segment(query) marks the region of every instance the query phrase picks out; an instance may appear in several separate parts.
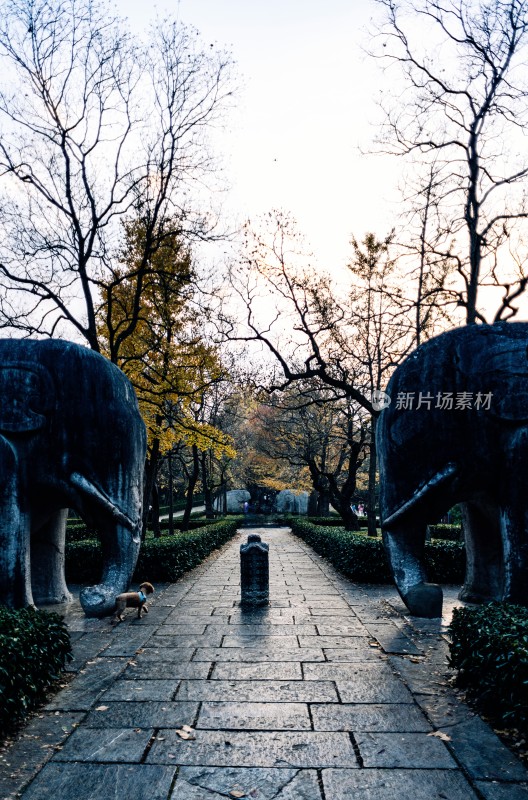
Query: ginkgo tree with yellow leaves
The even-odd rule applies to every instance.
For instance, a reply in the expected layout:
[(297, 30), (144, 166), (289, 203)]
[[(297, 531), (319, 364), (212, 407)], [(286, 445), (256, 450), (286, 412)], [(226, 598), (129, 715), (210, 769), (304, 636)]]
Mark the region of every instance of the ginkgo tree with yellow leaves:
[(231, 438), (206, 420), (202, 412), (207, 394), (216, 384), (227, 380), (228, 376), (221, 362), (217, 348), (204, 340), (198, 327), (197, 307), (194, 301), (196, 293), (196, 278), (191, 251), (184, 243), (177, 220), (164, 220), (157, 232), (157, 243), (146, 269), (143, 262), (148, 225), (141, 217), (124, 222), (122, 254), (103, 290), (98, 319), (98, 333), (103, 351), (130, 379), (137, 393), (140, 409), (147, 428), (148, 442), (144, 504), (144, 528), (160, 459), (177, 443), (183, 443), (196, 452), (211, 450), (217, 454), (235, 455)]

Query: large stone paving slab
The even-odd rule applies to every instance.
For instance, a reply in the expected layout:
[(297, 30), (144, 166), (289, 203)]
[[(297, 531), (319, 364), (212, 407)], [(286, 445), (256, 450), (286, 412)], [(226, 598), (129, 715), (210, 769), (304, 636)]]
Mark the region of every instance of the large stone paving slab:
[[(301, 662), (283, 662), (267, 663), (263, 662), (255, 663), (234, 663), (224, 662), (222, 663), (216, 663), (210, 677), (214, 680), (234, 680), (238, 679), (242, 681), (251, 680), (302, 680)], [(201, 662), (195, 662), (198, 667)]]
[(477, 800), (477, 796), (460, 773), (448, 770), (428, 769), (415, 770), (411, 769), (379, 769), (347, 770), (323, 770), (323, 783), (326, 795), (331, 800), (398, 800), (405, 798), (412, 800)]
[[(271, 637), (265, 634), (261, 635), (249, 634), (242, 633), (225, 636), (222, 642), (222, 647), (252, 649), (259, 649), (271, 647), (276, 652), (278, 647), (293, 650), (299, 646), (298, 637), (294, 635), (286, 633), (280, 637), (280, 641), (276, 642), (279, 637)], [(312, 641), (312, 647), (323, 647), (322, 643)], [(309, 637), (314, 640), (317, 640), (321, 637)]]
[(357, 734), (356, 741), (365, 767), (396, 767), (430, 769), (434, 768), (455, 769), (457, 765), (442, 741), (438, 738), (422, 733), (400, 733), (369, 732)]
[(475, 786), (481, 793), (484, 800), (528, 800), (528, 784), (523, 786), (518, 784), (504, 783), (500, 783), (496, 781), (485, 782), (481, 781), (476, 781)]
[(349, 736), (344, 733), (324, 733), (307, 731), (299, 732), (238, 732), (196, 731), (195, 741), (184, 741), (173, 731), (164, 729), (161, 733), (165, 740), (154, 742), (147, 757), (147, 763), (190, 765), (273, 767), (295, 767), (316, 769), (331, 766), (357, 768), (357, 763), (354, 748)]
[(130, 662), (120, 677), (125, 680), (165, 680), (169, 678), (176, 680), (183, 679), (202, 679), (207, 678), (212, 668), (212, 663), (208, 662), (182, 662), (158, 661), (151, 663), (148, 659), (144, 659), (139, 663), (135, 660)]
[(194, 700), (228, 702), (273, 702), (330, 703), (339, 702), (334, 682), (263, 680), (210, 680), (208, 681), (183, 681), (180, 686), (177, 697), (182, 700)]
[(353, 704), (312, 704), (311, 709), (314, 729), (322, 731), (351, 731), (355, 732), (370, 731), (401, 732), (411, 732), (432, 731), (431, 725), (418, 707), (408, 704), (367, 704), (355, 703)]
[(223, 800), (237, 796), (254, 800), (322, 800), (316, 770), (240, 768), (183, 767), (179, 773), (171, 800)]
[(86, 667), (69, 686), (58, 693), (46, 706), (46, 710), (55, 711), (79, 711), (88, 710), (102, 693), (111, 685), (116, 678), (125, 668), (128, 662), (126, 658), (101, 658), (88, 663)]
[(366, 673), (354, 680), (343, 680), (338, 679), (336, 684), (340, 698), (343, 703), (413, 703), (413, 697), (407, 688), (395, 679), (386, 678), (383, 682), (378, 682), (376, 674), (369, 675)]
[(143, 728), (170, 727), (179, 728), (183, 725), (192, 725), (197, 716), (198, 704), (190, 702), (125, 701), (103, 703), (88, 715), (84, 723), (86, 727), (103, 729), (132, 727)]
[(139, 729), (135, 730), (125, 729), (95, 729), (82, 727), (76, 730), (67, 740), (62, 750), (54, 756), (54, 761), (99, 762), (140, 763), (154, 731)]
[(121, 764), (111, 765), (75, 763), (50, 763), (42, 771), (24, 794), (24, 800), (82, 800), (108, 800), (120, 798), (124, 800), (167, 800), (176, 770), (174, 767), (151, 765), (135, 765)]
[(243, 702), (203, 702), (196, 727), (200, 729), (249, 730), (310, 730), (311, 722), (307, 705), (299, 703)]
[(449, 747), (462, 762), (472, 778), (487, 779), (528, 781), (528, 772), (513, 754), (500, 741), (487, 724), (477, 716), (464, 722), (443, 728), (442, 731), (450, 737)]
[(180, 680), (119, 680), (108, 690), (101, 696), (100, 701), (103, 703), (111, 701), (168, 701), (173, 699), (180, 684)]
[(26, 784), (33, 776), (53, 755), (75, 728), (82, 721), (84, 714), (64, 712), (60, 714), (50, 713), (40, 714), (32, 719), (20, 734), (11, 748), (4, 753), (0, 751), (0, 799), (7, 800), (16, 797), (21, 786)]
[(193, 661), (235, 662), (239, 663), (244, 662), (308, 661), (313, 662), (323, 662), (325, 658), (322, 650), (310, 649), (284, 649), (274, 644), (267, 648), (260, 647), (250, 648), (221, 648), (217, 649), (205, 648), (197, 648)]

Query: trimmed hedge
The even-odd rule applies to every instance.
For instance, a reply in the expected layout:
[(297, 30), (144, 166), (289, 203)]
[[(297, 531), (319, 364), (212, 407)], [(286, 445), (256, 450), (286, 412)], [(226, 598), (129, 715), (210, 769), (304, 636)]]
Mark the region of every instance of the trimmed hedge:
[[(221, 546), (235, 534), (243, 517), (238, 516), (210, 524), (193, 531), (175, 533), (174, 536), (164, 536), (160, 538), (149, 538), (142, 544), (133, 580), (164, 581), (174, 581), (186, 572), (196, 566), (215, 549)], [(100, 543), (96, 540), (83, 541), (68, 543), (66, 547), (66, 580), (73, 583), (95, 583), (99, 581), (102, 570), (102, 553)]]
[(81, 520), (68, 520), (66, 528), (66, 542), (70, 542), (83, 541), (89, 539), (96, 539), (96, 533), (95, 529), (86, 525), (86, 523)]
[[(317, 552), (326, 558), (343, 574), (356, 581), (368, 583), (392, 583), (392, 578), (384, 547), (381, 538), (369, 537), (365, 534), (347, 531), (342, 527), (322, 527), (303, 519), (289, 520), (293, 533), (308, 543)], [(446, 583), (462, 583), (465, 575), (465, 549), (463, 544), (459, 542), (438, 541), (425, 543), (425, 562), (429, 580), (433, 582)]]
[[(96, 541), (98, 536), (96, 528), (88, 526), (82, 521), (68, 521), (66, 531), (66, 542), (69, 543), (92, 540)], [(188, 530), (198, 529), (211, 524), (211, 520), (204, 518), (191, 518), (188, 524)], [(165, 520), (159, 524), (162, 534), (167, 533), (169, 526), (169, 522)], [(181, 518), (176, 518), (174, 522), (174, 527), (176, 531), (181, 529)]]
[(502, 723), (526, 727), (528, 723), (528, 609), (517, 605), (496, 602), (473, 608), (455, 608), (449, 630), (451, 638), (449, 663), (451, 667), (458, 670), (457, 684), (467, 690), (468, 695), (474, 698), (483, 711)]
[(0, 606), (0, 737), (2, 738), (17, 727), (31, 711), (39, 705), (45, 698), (47, 691), (59, 677), (67, 661), (71, 660), (71, 648), (69, 635), (62, 618), (56, 614), (29, 608), (15, 610)]
[(459, 541), (463, 538), (461, 526), (456, 524), (438, 524), (434, 525), (428, 525), (431, 538), (436, 539), (454, 541)]
[[(343, 520), (340, 516), (336, 515), (329, 517), (308, 517), (307, 520), (312, 524), (320, 526), (331, 527), (343, 527)], [(360, 525), (360, 527), (364, 527), (366, 524), (366, 518), (362, 517), (358, 518)]]
[(172, 536), (167, 536), (157, 539), (150, 539), (144, 542), (140, 551), (135, 573), (136, 578), (140, 580), (159, 581), (175, 581), (185, 573), (199, 564), (214, 550), (226, 543), (237, 531), (243, 518), (239, 517), (220, 521), (192, 531), (176, 533)]

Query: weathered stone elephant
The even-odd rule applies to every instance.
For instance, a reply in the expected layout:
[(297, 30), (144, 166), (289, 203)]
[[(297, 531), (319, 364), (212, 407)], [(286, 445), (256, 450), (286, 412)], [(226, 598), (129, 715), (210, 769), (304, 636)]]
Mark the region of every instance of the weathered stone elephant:
[(423, 344), (396, 369), (386, 390), (392, 402), (379, 414), (378, 429), (380, 480), (380, 508), (384, 541), (399, 593), (413, 615), (429, 617), (441, 616), (442, 588), (427, 583), (423, 555), (427, 523), (435, 522), (456, 503), (463, 503), (467, 558), (466, 581), (459, 597), (474, 602), (501, 599), (528, 605), (528, 323), (501, 323), (493, 325), (475, 325), (450, 331)]
[(67, 508), (76, 510), (85, 521), (96, 526), (101, 534), (104, 565), (101, 584), (83, 589), (81, 596), (82, 607), (88, 616), (101, 616), (113, 610), (116, 595), (128, 589), (139, 551), (146, 434), (132, 385), (120, 370), (100, 355), (86, 348), (64, 341), (0, 340), (0, 603), (13, 607), (64, 602), (71, 599), (64, 578), (64, 549)]

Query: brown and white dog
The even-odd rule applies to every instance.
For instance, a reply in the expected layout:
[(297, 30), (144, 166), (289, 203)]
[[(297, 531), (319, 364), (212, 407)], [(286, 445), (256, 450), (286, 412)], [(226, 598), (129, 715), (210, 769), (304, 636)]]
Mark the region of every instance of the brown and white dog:
[(119, 594), (116, 598), (116, 605), (114, 621), (119, 622), (124, 621), (123, 613), (126, 607), (135, 608), (139, 609), (137, 616), (140, 620), (143, 610), (147, 614), (149, 609), (146, 603), (147, 595), (154, 593), (154, 587), (149, 582), (145, 582), (140, 585), (138, 592), (130, 592)]

